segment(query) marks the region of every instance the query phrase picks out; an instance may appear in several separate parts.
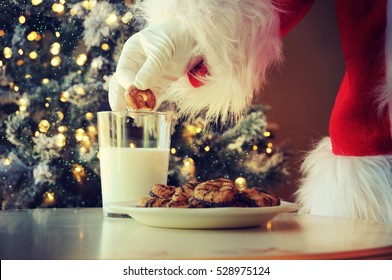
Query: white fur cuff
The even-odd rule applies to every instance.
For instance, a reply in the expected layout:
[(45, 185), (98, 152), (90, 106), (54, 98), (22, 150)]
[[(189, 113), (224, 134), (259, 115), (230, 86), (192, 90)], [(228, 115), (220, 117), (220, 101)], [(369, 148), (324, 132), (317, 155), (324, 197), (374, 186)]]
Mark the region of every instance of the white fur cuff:
[(346, 217), (364, 219), (369, 219), (385, 223), (392, 223), (392, 155), (382, 156), (368, 156), (364, 157), (344, 156), (337, 156), (332, 153), (330, 138), (325, 138), (319, 144), (306, 158), (302, 166), (304, 177), (297, 193), (297, 202), (301, 203), (303, 206), (300, 212), (318, 215)]

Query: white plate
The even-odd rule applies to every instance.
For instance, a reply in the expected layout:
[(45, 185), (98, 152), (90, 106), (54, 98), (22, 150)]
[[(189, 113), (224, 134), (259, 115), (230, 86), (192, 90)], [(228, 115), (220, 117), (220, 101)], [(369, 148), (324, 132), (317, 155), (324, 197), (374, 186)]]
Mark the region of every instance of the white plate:
[(281, 205), (270, 207), (244, 208), (235, 207), (215, 208), (194, 208), (190, 209), (178, 208), (146, 208), (134, 207), (135, 203), (114, 203), (111, 205), (112, 209), (120, 213), (128, 214), (137, 221), (141, 223), (149, 226), (169, 228), (198, 229), (238, 228), (261, 226), (265, 224), (280, 213), (297, 211), (300, 206), (299, 204), (281, 201)]

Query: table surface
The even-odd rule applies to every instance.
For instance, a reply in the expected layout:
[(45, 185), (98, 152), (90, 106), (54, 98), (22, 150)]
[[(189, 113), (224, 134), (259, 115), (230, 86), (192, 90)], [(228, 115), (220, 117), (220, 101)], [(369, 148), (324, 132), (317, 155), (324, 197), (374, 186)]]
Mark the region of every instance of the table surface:
[(104, 217), (101, 208), (93, 208), (71, 209), (43, 209), (8, 211), (0, 211), (0, 259), (74, 259), (106, 259), (221, 259), (392, 259), (392, 225), (369, 221), (288, 213), (280, 214), (266, 225), (258, 227), (242, 229), (224, 229), (208, 230), (172, 229), (152, 227), (140, 224), (131, 218), (114, 218)]

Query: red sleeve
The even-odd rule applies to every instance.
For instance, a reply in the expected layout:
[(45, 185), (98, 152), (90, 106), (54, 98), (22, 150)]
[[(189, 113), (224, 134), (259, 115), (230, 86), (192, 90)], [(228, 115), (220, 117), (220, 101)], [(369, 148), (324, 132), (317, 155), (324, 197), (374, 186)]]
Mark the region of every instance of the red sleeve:
[(311, 8), (315, 0), (275, 0), (275, 4), (279, 11), (280, 15), (280, 28), (282, 37), (286, 35), (290, 31), (298, 24)]

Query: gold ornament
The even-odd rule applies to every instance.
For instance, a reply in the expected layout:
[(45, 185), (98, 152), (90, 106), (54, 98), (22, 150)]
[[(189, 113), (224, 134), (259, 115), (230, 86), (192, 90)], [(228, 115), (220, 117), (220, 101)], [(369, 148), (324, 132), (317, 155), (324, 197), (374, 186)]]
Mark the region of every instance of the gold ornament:
[(40, 132), (45, 133), (49, 130), (50, 126), (50, 123), (46, 120), (41, 120), (38, 125), (38, 129)]
[(235, 184), (238, 189), (242, 190), (246, 188), (247, 188), (247, 183), (246, 179), (242, 177), (238, 177), (235, 181)]

